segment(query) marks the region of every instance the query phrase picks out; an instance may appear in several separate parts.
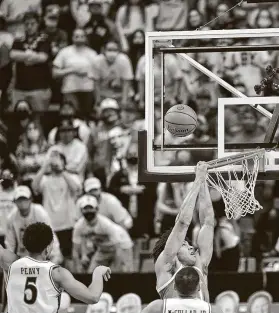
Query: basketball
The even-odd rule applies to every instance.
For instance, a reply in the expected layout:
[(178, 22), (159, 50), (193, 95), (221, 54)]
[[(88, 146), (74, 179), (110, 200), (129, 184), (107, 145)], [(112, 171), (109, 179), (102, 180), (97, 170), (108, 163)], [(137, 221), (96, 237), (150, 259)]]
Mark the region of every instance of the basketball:
[(165, 128), (173, 135), (179, 137), (184, 137), (190, 135), (196, 129), (197, 125), (197, 116), (194, 110), (188, 106), (186, 105), (179, 104), (174, 106), (169, 109), (165, 115)]

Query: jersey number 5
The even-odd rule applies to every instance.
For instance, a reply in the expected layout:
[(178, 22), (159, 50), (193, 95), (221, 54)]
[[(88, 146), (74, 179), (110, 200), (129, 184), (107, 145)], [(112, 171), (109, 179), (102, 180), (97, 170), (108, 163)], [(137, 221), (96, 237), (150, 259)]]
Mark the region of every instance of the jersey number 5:
[(27, 277), (26, 280), (25, 288), (24, 293), (24, 302), (30, 305), (35, 303), (35, 302), (37, 298), (37, 290), (36, 283), (37, 277)]

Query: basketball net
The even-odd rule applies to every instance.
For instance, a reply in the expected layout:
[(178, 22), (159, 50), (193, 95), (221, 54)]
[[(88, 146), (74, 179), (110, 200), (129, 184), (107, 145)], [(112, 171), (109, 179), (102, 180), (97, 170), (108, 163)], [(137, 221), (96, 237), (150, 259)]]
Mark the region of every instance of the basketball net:
[(227, 158), (227, 162), (231, 164), (241, 162), (242, 171), (237, 172), (235, 168), (231, 167), (227, 170), (228, 180), (225, 180), (221, 172), (214, 167), (219, 167), (218, 163), (218, 159), (214, 161), (208, 162), (213, 171), (207, 175), (207, 181), (209, 185), (217, 190), (222, 196), (225, 206), (225, 212), (228, 219), (237, 219), (244, 216), (249, 213), (252, 214), (256, 211), (262, 209), (262, 207), (259, 202), (255, 199), (254, 190), (259, 169), (260, 161), (264, 154), (252, 153), (250, 157), (235, 159)]

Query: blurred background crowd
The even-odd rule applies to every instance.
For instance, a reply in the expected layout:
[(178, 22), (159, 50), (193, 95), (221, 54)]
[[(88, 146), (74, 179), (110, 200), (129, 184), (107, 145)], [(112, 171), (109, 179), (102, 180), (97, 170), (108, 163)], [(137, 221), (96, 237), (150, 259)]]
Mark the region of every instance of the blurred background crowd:
[[(154, 270), (151, 254), (156, 238), (173, 225), (181, 203), (191, 184), (158, 183), (138, 184), (138, 130), (144, 129), (144, 84), (145, 76), (144, 31), (195, 30), (217, 16), (223, 15), (202, 29), (269, 28), (279, 26), (279, 5), (248, 5), (244, 3), (228, 13), (224, 14), (231, 6), (231, 1), (213, 0), (175, 0), (169, 1), (113, 0), (0, 0), (0, 172), (2, 180), (0, 191), (0, 243), (22, 256), (26, 253), (22, 243), (22, 233), (29, 223), (46, 220), (55, 230), (56, 243), (52, 258), (77, 273), (91, 272), (99, 264), (111, 266), (114, 272), (149, 272)], [(211, 264), (211, 271), (256, 271), (263, 267), (263, 257), (276, 257), (279, 253), (279, 201), (276, 181), (258, 182), (255, 193), (264, 209), (251, 216), (232, 222), (224, 217), (224, 204), (219, 193), (211, 190), (216, 219), (214, 255)], [(190, 105), (198, 114), (198, 127), (193, 136), (187, 137), (187, 141), (199, 144), (216, 142), (217, 97), (230, 97), (229, 93), (174, 54), (166, 54), (165, 61), (166, 108), (180, 102)], [(279, 55), (277, 51), (268, 52), (206, 53), (192, 54), (193, 58), (248, 96), (255, 96), (254, 86), (262, 81), (267, 64), (278, 67)], [(263, 140), (268, 122), (246, 106), (226, 110), (226, 142), (258, 142)], [(213, 159), (213, 153), (180, 151), (176, 153), (156, 152), (156, 164), (195, 164), (199, 161)], [(258, 44), (275, 44), (277, 39), (264, 38), (259, 40), (207, 40), (191, 42), (186, 40), (175, 42), (176, 46), (198, 46)], [(160, 113), (161, 71), (160, 57), (154, 55), (155, 139), (160, 142)], [(199, 226), (195, 217), (190, 232), (194, 246)], [(177, 139), (168, 135), (165, 142), (179, 143)]]

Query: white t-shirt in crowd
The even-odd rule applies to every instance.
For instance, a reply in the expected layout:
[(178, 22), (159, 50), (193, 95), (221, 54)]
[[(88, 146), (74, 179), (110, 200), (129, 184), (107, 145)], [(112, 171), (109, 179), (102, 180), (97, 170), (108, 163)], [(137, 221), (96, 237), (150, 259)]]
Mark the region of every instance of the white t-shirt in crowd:
[[(41, 181), (39, 188), (43, 196), (43, 205), (49, 216), (54, 230), (59, 231), (73, 228), (75, 222), (77, 218), (77, 209), (75, 203), (77, 195), (72, 192), (63, 176), (44, 175)], [(75, 180), (76, 184), (80, 188), (77, 188), (77, 193), (81, 191), (82, 187), (79, 177), (75, 174), (68, 174)]]
[(89, 225), (85, 218), (83, 217), (80, 218), (75, 225), (73, 235), (73, 243), (78, 245), (82, 244), (86, 240), (91, 240), (98, 248), (103, 249), (107, 249), (108, 247), (112, 247), (124, 249), (129, 249), (133, 247), (133, 243), (128, 233), (125, 229), (120, 226), (116, 224), (106, 217), (98, 213), (97, 218), (97, 222), (93, 225)]
[(73, 45), (64, 48), (58, 53), (53, 63), (54, 67), (61, 69), (73, 68), (74, 69), (82, 69), (87, 71), (87, 76), (80, 76), (76, 74), (72, 74), (66, 75), (63, 79), (62, 90), (61, 88), (62, 93), (93, 91), (94, 89), (94, 81), (95, 75), (94, 70), (94, 66), (97, 54), (94, 50), (88, 47), (77, 48)]

